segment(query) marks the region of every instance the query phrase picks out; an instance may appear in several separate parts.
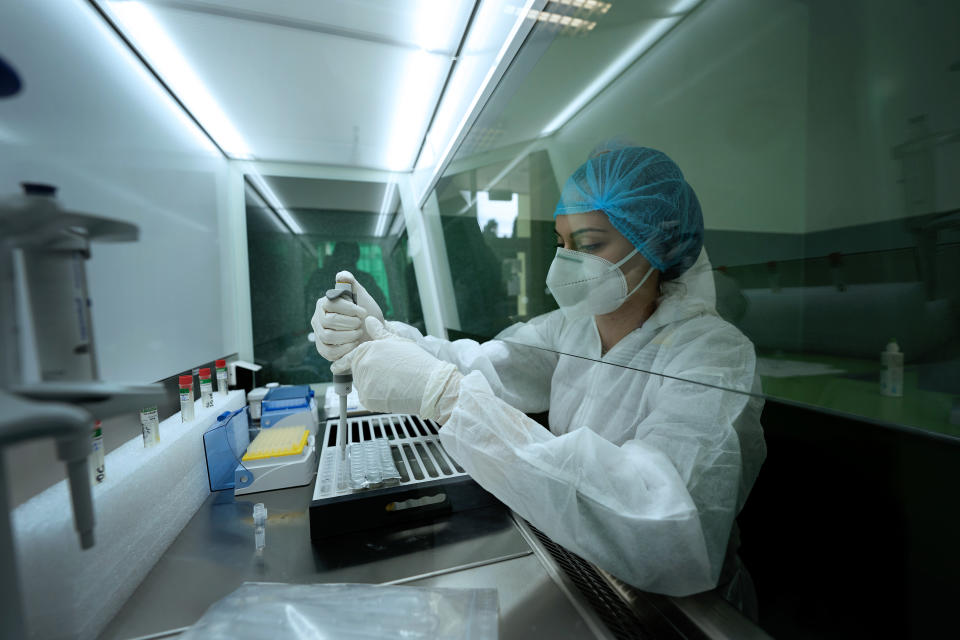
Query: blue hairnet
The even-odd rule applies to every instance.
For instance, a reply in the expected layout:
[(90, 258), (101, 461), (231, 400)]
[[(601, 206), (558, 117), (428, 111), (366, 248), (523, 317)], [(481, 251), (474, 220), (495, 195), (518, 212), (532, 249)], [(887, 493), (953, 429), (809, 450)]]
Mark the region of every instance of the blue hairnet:
[(564, 186), (554, 216), (599, 211), (606, 214), (614, 228), (627, 238), (662, 276), (665, 281), (678, 277), (697, 260), (703, 244), (703, 220), (699, 201), (678, 167), (666, 154), (650, 148), (613, 146), (609, 149), (605, 148), (590, 158), (571, 175)]

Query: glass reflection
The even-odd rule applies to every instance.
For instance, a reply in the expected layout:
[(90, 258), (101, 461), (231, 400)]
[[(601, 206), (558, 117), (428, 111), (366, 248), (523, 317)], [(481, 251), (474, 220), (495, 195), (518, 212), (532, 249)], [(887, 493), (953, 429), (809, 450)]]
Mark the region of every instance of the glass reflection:
[[(731, 2), (613, 2), (586, 33), (537, 25), (430, 196), (430, 211), (438, 211), (456, 306), (449, 342), (396, 322), (359, 348), (353, 365), (358, 389), (375, 383), (382, 410), (425, 412), (444, 422), (444, 443), (471, 474), (554, 539), (631, 583), (656, 591), (684, 594), (717, 585), (749, 613), (749, 578), (737, 569), (735, 520), (766, 456), (760, 414), (765, 398), (876, 422), (960, 437), (960, 381), (958, 183), (949, 178), (960, 164), (960, 101), (955, 44), (956, 3)], [(660, 175), (633, 176), (617, 164), (636, 143), (664, 149), (684, 171), (665, 181), (693, 187), (669, 193)], [(902, 395), (882, 395), (880, 378), (896, 359), (880, 354), (894, 338), (904, 354)], [(815, 417), (801, 428), (822, 440)], [(658, 214), (665, 204), (694, 216)], [(526, 415), (546, 412), (543, 431)]]
[(333, 244), (332, 252), (322, 257), (322, 264), (308, 279), (305, 289), (305, 308), (311, 317), (317, 300), (322, 297), (336, 280), (336, 274), (341, 271), (350, 271), (383, 311), (386, 317), (392, 317), (392, 309), (380, 283), (388, 287), (382, 252), (379, 246), (367, 243), (363, 246), (357, 241), (338, 241)]
[[(351, 369), (361, 402), (370, 410), (415, 413), (442, 423), (442, 443), (463, 468), (493, 494), (557, 542), (633, 586), (660, 593), (685, 595), (713, 589), (752, 616), (756, 610), (749, 575), (739, 562), (735, 518), (751, 491), (767, 452), (759, 419), (762, 407), (753, 344), (716, 312), (713, 273), (703, 245), (703, 218), (697, 198), (674, 162), (660, 151), (617, 143), (598, 147), (565, 184), (555, 209), (553, 257), (543, 281), (560, 308), (511, 325), (491, 340), (429, 338), (402, 322), (380, 323), (372, 300), (355, 305), (322, 301), (323, 352), (335, 360), (334, 372)], [(501, 219), (519, 229), (521, 198), (512, 192), (501, 209), (482, 209), (480, 197), (461, 208), (475, 207), (476, 217), (450, 216), (443, 226), (448, 247), (457, 247), (449, 263), (458, 294), (458, 308), (480, 317), (461, 316), (462, 326), (488, 331), (479, 321), (507, 316), (494, 304), (505, 297), (493, 252), (484, 240), (498, 241)], [(545, 413), (549, 432), (527, 414)], [(362, 342), (343, 356), (339, 346), (355, 339)], [(345, 316), (364, 317), (361, 337), (359, 320), (348, 325)], [(484, 232), (478, 223), (481, 212), (488, 216)]]
[[(334, 284), (337, 271), (350, 270), (381, 308), (386, 320), (401, 320), (423, 331), (423, 318), (413, 265), (407, 251), (408, 243), (395, 189), (386, 184), (267, 176), (262, 179), (270, 190), (271, 204), (254, 188), (247, 188), (247, 232), (255, 361), (265, 369), (258, 379), (286, 384), (307, 384), (331, 381), (330, 364), (318, 354), (309, 325), (319, 297)], [(294, 233), (277, 212), (279, 205), (301, 233)]]
[[(960, 97), (954, 77), (958, 68), (951, 25), (960, 20), (958, 4), (891, 2), (871, 7), (823, 2), (736, 2), (612, 3), (606, 13), (589, 16), (597, 27), (575, 36), (551, 25), (538, 25), (460, 147), (435, 192), (444, 223), (473, 238), (466, 252), (480, 256), (479, 238), (500, 260), (500, 279), (471, 286), (502, 302), (470, 307), (457, 296), (461, 319), (483, 338), (552, 309), (555, 303), (542, 286), (555, 252), (542, 242), (552, 234), (552, 216), (560, 187), (600, 140), (632, 140), (666, 150), (678, 162), (703, 203), (704, 242), (711, 264), (716, 311), (755, 343), (764, 393), (780, 400), (960, 438), (960, 285), (953, 274), (960, 270), (959, 183), (949, 178), (960, 163)], [(885, 348), (894, 339), (904, 355), (902, 396), (881, 394)], [(506, 237), (501, 219), (480, 210), (484, 192), (491, 199), (518, 194), (513, 237)], [(448, 254), (460, 256), (459, 238), (447, 236)]]
[(514, 322), (526, 320), (558, 307), (544, 285), (547, 271), (555, 253), (553, 214), (560, 193), (547, 153), (533, 152), (514, 161), (498, 163), (448, 175), (441, 179), (435, 192), (453, 281), (460, 328), (450, 332), (451, 337), (491, 338)]
[[(940, 594), (957, 572), (944, 566), (957, 527), (940, 525), (940, 500), (960, 439), (960, 197), (960, 60), (957, 55), (958, 2), (707, 1), (703, 2), (611, 2), (607, 12), (587, 16), (596, 26), (577, 35), (543, 23), (535, 27), (433, 191), (445, 226), (470, 240), (445, 232), (449, 261), (492, 253), (500, 260), (499, 280), (470, 283), (457, 293), (457, 307), (478, 342), (453, 343), (483, 370), (493, 394), (525, 412), (551, 410), (546, 420), (557, 440), (576, 437), (581, 450), (611, 453), (602, 472), (584, 465), (584, 453), (532, 435), (528, 438), (544, 448), (516, 463), (518, 467), (557, 447), (545, 468), (565, 470), (560, 480), (594, 489), (597, 473), (605, 479), (596, 496), (616, 495), (622, 469), (648, 481), (634, 466), (618, 467), (616, 454), (650, 445), (670, 458), (699, 512), (726, 508), (730, 484), (704, 500), (698, 473), (722, 475), (724, 465), (741, 465), (745, 487), (763, 456), (758, 414), (766, 397), (771, 458), (752, 501), (752, 566), (761, 578), (761, 622), (776, 637), (875, 635), (929, 635), (949, 610)], [(652, 331), (676, 287), (704, 303), (714, 331), (738, 338), (715, 346), (709, 335), (665, 330), (649, 351), (630, 347), (632, 336), (608, 345), (594, 321), (576, 338), (544, 285), (556, 255), (553, 215), (569, 177), (590, 157), (597, 142), (618, 139), (665, 150), (679, 165), (703, 206), (703, 249), (685, 275), (660, 283), (655, 308), (636, 332)], [(622, 247), (603, 256), (610, 265), (620, 264), (628, 293), (644, 276), (641, 260)], [(547, 493), (530, 486), (518, 504), (536, 514), (536, 501), (548, 495), (555, 512), (594, 496)], [(548, 532), (571, 548), (612, 525), (598, 516), (588, 527)], [(709, 410), (721, 418), (710, 441), (687, 436)], [(666, 390), (663, 405), (636, 404), (632, 385)], [(582, 249), (571, 236), (582, 224), (556, 222), (563, 249)], [(662, 416), (660, 407), (678, 418), (666, 436), (643, 425)], [(697, 449), (708, 465), (691, 474), (678, 449)], [(485, 212), (485, 201), (511, 202), (516, 193), (517, 214)], [(731, 459), (722, 435), (736, 432), (741, 460)], [(489, 291), (489, 305), (469, 307), (461, 297)], [(772, 526), (767, 515), (780, 509), (791, 526)], [(904, 382), (898, 394), (880, 382), (900, 375)], [(740, 408), (730, 430), (723, 407)], [(869, 620), (879, 601), (887, 615)], [(705, 514), (705, 530), (713, 530), (715, 514)], [(514, 376), (508, 361), (530, 369)], [(604, 566), (603, 547), (590, 558)], [(503, 483), (524, 487), (507, 472)], [(628, 436), (617, 424), (637, 427)], [(902, 355), (889, 355), (894, 341)]]

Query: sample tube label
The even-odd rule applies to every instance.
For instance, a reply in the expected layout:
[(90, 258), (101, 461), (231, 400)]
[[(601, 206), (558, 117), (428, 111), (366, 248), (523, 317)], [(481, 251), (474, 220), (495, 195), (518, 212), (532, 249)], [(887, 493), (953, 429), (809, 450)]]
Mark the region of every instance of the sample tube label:
[(105, 478), (105, 460), (103, 438), (101, 428), (96, 428), (93, 432), (93, 436), (91, 446), (91, 453), (88, 464), (89, 464), (90, 474), (92, 484), (99, 484), (103, 482)]
[(194, 420), (194, 404), (192, 392), (192, 389), (180, 388), (180, 394), (181, 416), (183, 422), (188, 422)]
[(143, 437), (144, 447), (151, 447), (158, 443), (160, 439), (159, 434), (159, 420), (157, 406), (145, 407), (140, 413), (140, 419)]
[(200, 385), (202, 405), (205, 408), (212, 408), (214, 405), (213, 393), (211, 380), (208, 378), (206, 379), (200, 379)]
[(216, 368), (217, 386), (217, 392), (224, 396), (228, 394), (228, 384), (227, 380), (228, 376), (226, 368)]

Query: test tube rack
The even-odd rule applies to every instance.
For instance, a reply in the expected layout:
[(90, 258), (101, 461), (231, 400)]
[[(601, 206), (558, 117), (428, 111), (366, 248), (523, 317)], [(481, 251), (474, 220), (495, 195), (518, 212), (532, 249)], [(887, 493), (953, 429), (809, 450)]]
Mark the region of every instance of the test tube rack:
[(498, 504), (498, 500), (482, 488), (446, 452), (439, 439), (439, 427), (435, 422), (406, 414), (383, 414), (349, 418), (347, 425), (346, 445), (385, 438), (389, 444), (392, 457), (400, 474), (400, 481), (394, 485), (352, 490), (346, 478), (348, 461), (342, 457), (337, 443), (338, 420), (327, 420), (318, 441), (322, 445), (313, 496), (309, 507), (311, 539), (315, 541), (357, 531), (440, 519), (454, 512)]

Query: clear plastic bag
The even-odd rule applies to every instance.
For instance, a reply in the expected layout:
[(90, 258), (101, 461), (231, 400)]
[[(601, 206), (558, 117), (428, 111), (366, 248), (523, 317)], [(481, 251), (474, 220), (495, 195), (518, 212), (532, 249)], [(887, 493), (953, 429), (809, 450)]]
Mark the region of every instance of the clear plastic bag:
[(300, 640), (328, 638), (366, 640), (402, 638), (410, 640), (426, 639), (449, 640), (495, 640), (498, 635), (498, 598), (496, 589), (457, 589), (355, 584), (324, 584), (302, 585), (249, 582), (210, 607), (197, 623), (182, 635), (182, 639), (227, 640), (287, 640)]

